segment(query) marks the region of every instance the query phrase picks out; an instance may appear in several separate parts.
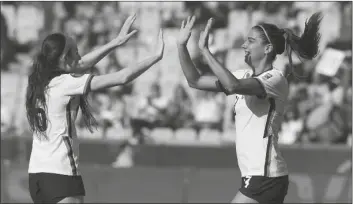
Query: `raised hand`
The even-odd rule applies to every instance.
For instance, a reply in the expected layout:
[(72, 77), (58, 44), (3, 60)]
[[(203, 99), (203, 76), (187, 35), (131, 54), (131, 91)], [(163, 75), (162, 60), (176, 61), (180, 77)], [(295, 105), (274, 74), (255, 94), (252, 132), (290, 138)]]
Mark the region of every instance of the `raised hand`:
[(178, 44), (182, 45), (186, 45), (191, 35), (191, 31), (194, 25), (196, 17), (194, 16), (191, 17), (189, 16), (186, 21), (186, 23), (184, 19), (182, 22), (181, 29), (180, 27), (179, 35), (177, 40)]
[(159, 58), (160, 59), (164, 58), (163, 57), (165, 43), (164, 45), (163, 33), (163, 30), (161, 29), (160, 28), (157, 41), (156, 54)]
[(199, 47), (201, 50), (209, 48), (208, 47), (208, 43), (209, 33), (213, 23), (213, 18), (210, 18), (207, 23), (206, 27), (205, 27), (204, 31), (201, 31), (199, 41)]
[(130, 15), (125, 21), (122, 27), (118, 36), (110, 42), (112, 43), (116, 46), (118, 46), (122, 45), (128, 41), (136, 32), (137, 34), (137, 30), (134, 30), (129, 33), (129, 31), (132, 25), (136, 18), (136, 14), (132, 14), (134, 15)]

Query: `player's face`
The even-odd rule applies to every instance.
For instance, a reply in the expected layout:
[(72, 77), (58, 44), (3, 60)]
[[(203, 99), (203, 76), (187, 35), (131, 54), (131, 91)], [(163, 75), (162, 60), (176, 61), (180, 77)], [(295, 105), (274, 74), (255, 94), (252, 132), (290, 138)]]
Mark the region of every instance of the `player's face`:
[(254, 29), (251, 29), (247, 36), (245, 41), (242, 47), (244, 49), (245, 53), (245, 62), (250, 66), (253, 68), (258, 65), (261, 60), (266, 56), (265, 53), (265, 47), (262, 42), (262, 40), (260, 37), (260, 33)]
[(72, 67), (74, 69), (78, 67), (78, 64), (81, 59), (81, 57), (78, 51), (78, 49), (76, 45), (74, 48), (73, 46), (73, 50), (72, 48), (69, 53), (70, 57), (70, 67)]
[(68, 71), (73, 71), (78, 68), (78, 64), (81, 59), (81, 57), (79, 53), (78, 54), (78, 50), (76, 42), (71, 38), (69, 38), (68, 41), (70, 47), (66, 55), (66, 62)]

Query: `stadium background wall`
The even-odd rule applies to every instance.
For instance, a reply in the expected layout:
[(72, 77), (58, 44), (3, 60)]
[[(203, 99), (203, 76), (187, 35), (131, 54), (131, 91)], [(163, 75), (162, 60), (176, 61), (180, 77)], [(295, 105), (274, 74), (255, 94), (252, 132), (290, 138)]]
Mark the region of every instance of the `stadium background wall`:
[[(81, 168), (86, 188), (86, 202), (181, 202), (229, 202), (235, 194), (240, 184), (240, 173), (237, 167), (235, 156), (235, 149), (231, 147), (206, 147), (138, 146), (135, 156), (135, 168), (117, 169), (110, 166), (119, 151), (118, 143), (104, 142), (83, 141), (80, 149), (82, 157)], [(290, 171), (290, 185), (288, 194), (286, 198), (286, 203), (296, 203), (300, 202), (311, 203), (322, 203), (326, 202), (337, 203), (351, 203), (352, 197), (352, 180), (351, 167), (347, 169), (347, 165), (351, 166), (351, 149), (347, 147), (323, 147), (293, 146), (291, 147), (282, 147), (282, 152), (288, 163)], [(1, 202), (31, 202), (28, 191), (27, 161), (19, 165), (18, 160), (20, 155), (28, 158), (31, 144), (30, 139), (21, 145), (19, 140), (15, 138), (2, 140), (1, 147), (2, 154), (1, 159)], [(21, 147), (22, 151), (17, 151)]]

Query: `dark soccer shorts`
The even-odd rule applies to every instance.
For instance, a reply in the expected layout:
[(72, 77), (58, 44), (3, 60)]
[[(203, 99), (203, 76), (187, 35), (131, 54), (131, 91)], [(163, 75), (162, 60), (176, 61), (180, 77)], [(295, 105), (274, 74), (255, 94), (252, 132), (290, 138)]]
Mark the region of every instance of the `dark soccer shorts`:
[(34, 203), (57, 203), (63, 199), (67, 197), (80, 196), (85, 196), (85, 191), (83, 181), (81, 176), (72, 176), (64, 175), (49, 173), (29, 173), (29, 189), (31, 197)]
[(287, 194), (289, 183), (288, 175), (284, 176), (278, 177), (251, 176), (252, 177), (242, 177), (242, 184), (239, 190), (242, 193), (246, 196), (255, 200), (261, 204), (273, 204), (271, 203), (282, 204), (284, 201), (284, 199)]

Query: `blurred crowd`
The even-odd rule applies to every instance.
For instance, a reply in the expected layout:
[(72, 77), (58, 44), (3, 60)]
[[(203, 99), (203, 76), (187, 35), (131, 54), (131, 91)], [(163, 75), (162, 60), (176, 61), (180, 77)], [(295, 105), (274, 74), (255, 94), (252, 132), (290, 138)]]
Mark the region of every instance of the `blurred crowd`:
[[(307, 62), (294, 62), (297, 75), (288, 77), (290, 85), (289, 105), (284, 118), (280, 139), (280, 144), (310, 143), (351, 144), (352, 130), (352, 100), (351, 16), (352, 2), (209, 2), (67, 2), (2, 2), (1, 15), (1, 70), (2, 78), (12, 73), (21, 73), (26, 76), (29, 66), (20, 59), (31, 59), (36, 53), (41, 40), (49, 33), (57, 31), (65, 32), (76, 39), (81, 56), (102, 45), (117, 36), (124, 20), (134, 10), (142, 19), (135, 25), (139, 32), (122, 50), (111, 53), (92, 69), (93, 74), (104, 74), (120, 70), (143, 56), (153, 44), (153, 32), (158, 32), (158, 27), (177, 32), (182, 19), (191, 14), (197, 15), (197, 27), (202, 27), (209, 17), (216, 18), (210, 48), (222, 64), (233, 70), (243, 60), (243, 53), (239, 54), (240, 46), (243, 41), (243, 36), (255, 22), (265, 21), (276, 24), (280, 27), (289, 27), (299, 34), (303, 31), (305, 19), (319, 8), (324, 11), (325, 18), (330, 19), (323, 27), (338, 18), (341, 26), (336, 29), (330, 28), (323, 31), (323, 42), (321, 53), (329, 48), (344, 51), (345, 56), (333, 77), (316, 72), (321, 55), (316, 60)], [(172, 130), (187, 129), (195, 131), (197, 135), (203, 130), (215, 130), (221, 133), (234, 130), (233, 121), (232, 102), (221, 93), (190, 90), (182, 75), (177, 59), (174, 48), (173, 54), (165, 53), (173, 63), (160, 64), (156, 71), (135, 83), (122, 87), (116, 87), (89, 94), (89, 100), (95, 117), (99, 123), (97, 134), (102, 138), (118, 139), (132, 135), (138, 141), (142, 143), (149, 139), (151, 132), (157, 128), (167, 128)], [(1, 110), (2, 132), (13, 131), (26, 126), (24, 121), (14, 129), (13, 120), (26, 120), (22, 111), (22, 118), (13, 117), (9, 105), (1, 102)], [(201, 72), (210, 73), (209, 69), (194, 45), (197, 40), (197, 34), (192, 36), (190, 51), (194, 62)], [(82, 135), (91, 134), (85, 130), (79, 116), (78, 128)], [(278, 67), (288, 68), (288, 62), (279, 60)], [(28, 22), (18, 23), (20, 16), (26, 16)], [(174, 79), (174, 83), (168, 83), (169, 79)], [(28, 135), (28, 129), (21, 132)], [(173, 39), (165, 39), (173, 44)], [(180, 73), (170, 71), (178, 69)], [(2, 83), (2, 90), (7, 85)], [(23, 28), (17, 26), (23, 24)]]

